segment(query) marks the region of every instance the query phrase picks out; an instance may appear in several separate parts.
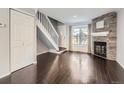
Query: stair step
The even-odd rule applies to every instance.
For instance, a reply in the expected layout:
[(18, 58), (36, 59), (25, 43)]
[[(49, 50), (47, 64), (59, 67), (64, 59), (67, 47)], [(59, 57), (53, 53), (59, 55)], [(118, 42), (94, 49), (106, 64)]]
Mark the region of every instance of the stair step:
[(53, 50), (55, 51), (51, 51), (51, 53), (60, 54), (61, 54), (67, 51), (67, 49), (62, 47), (59, 47), (59, 51)]
[(59, 51), (62, 51), (67, 49), (63, 47), (59, 47)]
[(58, 52), (57, 53), (57, 54), (61, 54), (67, 51), (66, 49)]

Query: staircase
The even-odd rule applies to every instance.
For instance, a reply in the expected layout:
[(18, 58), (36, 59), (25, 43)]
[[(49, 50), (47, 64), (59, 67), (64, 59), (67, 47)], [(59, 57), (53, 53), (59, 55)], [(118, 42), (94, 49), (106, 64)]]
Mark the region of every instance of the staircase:
[(37, 30), (39, 31), (38, 34), (41, 39), (49, 49), (53, 49), (57, 51), (59, 51), (58, 43), (59, 37), (58, 33), (56, 31), (49, 18), (47, 18), (49, 17), (39, 11), (37, 9), (36, 16), (36, 20)]

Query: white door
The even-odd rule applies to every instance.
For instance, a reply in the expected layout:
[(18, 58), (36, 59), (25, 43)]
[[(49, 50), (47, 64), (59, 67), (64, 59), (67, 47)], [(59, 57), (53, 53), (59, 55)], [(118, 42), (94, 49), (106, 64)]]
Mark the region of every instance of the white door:
[(12, 72), (24, 67), (33, 63), (33, 58), (34, 54), (33, 56), (34, 50), (33, 52), (34, 46), (34, 30), (35, 32), (34, 27), (34, 18), (30, 16), (14, 10), (11, 10), (11, 72)]

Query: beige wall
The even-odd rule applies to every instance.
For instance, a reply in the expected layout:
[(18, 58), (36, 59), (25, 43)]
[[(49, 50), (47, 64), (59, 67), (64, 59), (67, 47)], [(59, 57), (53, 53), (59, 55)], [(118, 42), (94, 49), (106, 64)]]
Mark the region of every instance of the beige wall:
[(122, 65), (124, 69), (124, 9), (122, 9), (118, 12), (117, 21), (117, 63), (118, 61), (121, 65), (121, 67)]
[(5, 26), (4, 27), (0, 27), (0, 78), (4, 76), (5, 76), (10, 73), (9, 66), (10, 66), (9, 63), (9, 45), (10, 47), (9, 42), (9, 9), (6, 8), (6, 9), (1, 8), (0, 11), (0, 23), (5, 24)]
[(37, 55), (48, 52), (49, 50), (42, 42), (38, 37), (37, 39)]

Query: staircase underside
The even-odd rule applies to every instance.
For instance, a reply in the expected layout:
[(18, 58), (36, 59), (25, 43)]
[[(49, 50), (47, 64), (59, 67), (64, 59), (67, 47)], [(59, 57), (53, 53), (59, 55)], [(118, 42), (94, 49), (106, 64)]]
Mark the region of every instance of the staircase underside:
[(46, 36), (44, 34), (41, 30), (40, 32), (40, 30), (37, 26), (37, 34), (38, 38), (42, 41), (45, 46), (50, 49), (56, 49)]

